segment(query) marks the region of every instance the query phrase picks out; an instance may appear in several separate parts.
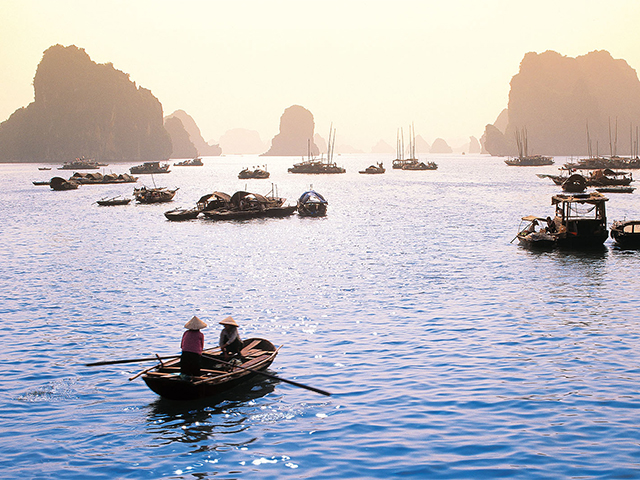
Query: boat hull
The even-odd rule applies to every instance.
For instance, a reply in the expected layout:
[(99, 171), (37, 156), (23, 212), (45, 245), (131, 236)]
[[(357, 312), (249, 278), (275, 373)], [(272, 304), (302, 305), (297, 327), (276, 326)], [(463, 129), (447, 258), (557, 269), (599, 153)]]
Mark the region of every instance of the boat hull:
[[(219, 396), (236, 387), (245, 384), (255, 377), (261, 375), (255, 372), (265, 371), (272, 363), (277, 355), (277, 351), (273, 344), (265, 339), (252, 338), (244, 341), (243, 355), (251, 353), (251, 349), (258, 349), (262, 352), (260, 356), (243, 364), (250, 365), (252, 371), (237, 367), (220, 375), (184, 378), (177, 373), (171, 374), (159, 375), (152, 372), (146, 374), (142, 377), (148, 387), (154, 392), (164, 398), (177, 401), (190, 401)], [(219, 349), (212, 349), (203, 351), (202, 368), (213, 368), (217, 365), (215, 355), (220, 353)], [(158, 366), (158, 372), (164, 368), (179, 367), (180, 359), (164, 364), (164, 367)]]

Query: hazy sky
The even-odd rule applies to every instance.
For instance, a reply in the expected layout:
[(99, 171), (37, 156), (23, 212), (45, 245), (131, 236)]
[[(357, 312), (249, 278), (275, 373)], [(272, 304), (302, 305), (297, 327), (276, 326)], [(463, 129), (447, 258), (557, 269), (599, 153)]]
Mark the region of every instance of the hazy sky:
[(552, 50), (572, 57), (603, 49), (626, 61), (635, 69), (640, 68), (640, 0), (537, 0), (447, 0), (429, 1), (391, 0), (228, 0), (147, 0), (109, 1), (87, 0), (0, 0), (0, 122), (33, 100), (33, 75), (45, 49), (55, 44), (80, 46), (98, 63), (111, 62), (139, 85), (149, 89), (162, 102), (165, 115), (182, 108), (196, 120), (206, 140), (215, 140), (232, 127), (257, 130), (265, 142), (278, 132), (279, 119), (285, 108), (298, 103), (313, 112), (317, 132), (326, 137), (331, 121), (337, 129), (337, 144), (348, 144), (368, 152), (380, 138), (395, 146), (397, 128), (414, 122), (416, 133), (430, 142), (441, 136), (453, 146), (464, 143), (472, 135), (478, 137), (507, 104), (510, 81), (525, 53)]

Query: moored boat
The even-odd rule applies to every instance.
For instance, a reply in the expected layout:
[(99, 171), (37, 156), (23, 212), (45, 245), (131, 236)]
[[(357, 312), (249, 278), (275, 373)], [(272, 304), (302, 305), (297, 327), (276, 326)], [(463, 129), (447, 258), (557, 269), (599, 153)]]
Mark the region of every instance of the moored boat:
[(70, 162), (66, 162), (60, 167), (58, 167), (58, 170), (72, 170), (93, 169), (97, 169), (104, 166), (108, 166), (108, 164), (100, 163), (96, 161), (89, 159), (84, 158), (86, 157), (80, 157)]
[(165, 212), (164, 214), (167, 219), (171, 221), (182, 221), (189, 220), (197, 218), (201, 211), (199, 208), (192, 208), (188, 209), (182, 208), (178, 208)]
[(310, 190), (303, 193), (299, 198), (297, 202), (297, 208), (299, 216), (312, 217), (318, 217), (326, 215), (328, 204), (327, 200), (320, 194), (313, 190)]
[(115, 196), (117, 197), (107, 198), (103, 198), (95, 202), (99, 205), (102, 206), (118, 206), (127, 205), (131, 202), (131, 198), (120, 198), (120, 196)]
[(174, 166), (202, 166), (204, 165), (201, 158), (200, 157), (196, 157), (196, 158), (185, 160), (180, 162), (174, 163)]
[(358, 172), (361, 174), (384, 174), (386, 170), (385, 169), (382, 162), (380, 162), (376, 165), (371, 165), (365, 169)]
[(51, 188), (56, 191), (64, 191), (68, 190), (77, 189), (79, 185), (77, 182), (71, 180), (67, 180), (61, 177), (54, 177), (50, 180), (49, 184)]
[(176, 188), (172, 190), (165, 187), (148, 188), (144, 186), (139, 188), (134, 188), (133, 194), (137, 202), (146, 204), (159, 203), (164, 203), (172, 201), (178, 189)]
[(231, 389), (247, 382), (270, 366), (274, 360), (278, 352), (274, 345), (268, 340), (259, 338), (251, 338), (244, 341), (241, 356), (242, 360), (234, 359), (233, 363), (221, 362), (221, 352), (219, 348), (204, 350), (201, 359), (201, 376), (186, 377), (180, 374), (180, 358), (166, 362), (162, 362), (143, 373), (142, 378), (150, 389), (162, 397), (170, 400), (187, 401), (219, 396)]
[(610, 235), (618, 247), (623, 248), (635, 249), (640, 248), (640, 220), (632, 220), (630, 221), (614, 221), (611, 226)]
[(266, 169), (262, 169), (258, 167), (253, 167), (253, 169), (244, 168), (238, 175), (238, 179), (265, 179), (270, 177), (270, 173)]
[(610, 186), (596, 187), (595, 190), (601, 193), (632, 193), (635, 189), (634, 187), (628, 186), (622, 186), (612, 185), (614, 186)]
[(417, 161), (411, 163), (407, 163), (402, 166), (402, 170), (436, 170), (438, 167), (435, 162), (427, 162), (427, 163), (415, 160)]
[(157, 161), (152, 162), (146, 162), (140, 165), (136, 166), (130, 168), (130, 174), (156, 174), (169, 173), (170, 164), (166, 163), (163, 164)]
[[(535, 216), (523, 217), (523, 220), (530, 220), (532, 226), (519, 232), (516, 237), (522, 244), (530, 246), (536, 244), (572, 248), (587, 248), (600, 247), (608, 237), (605, 203), (609, 200), (598, 192), (579, 194), (560, 194), (552, 196), (552, 203), (555, 207), (555, 217), (546, 219), (547, 227), (543, 230), (535, 230), (540, 218)], [(527, 238), (529, 234), (536, 233), (542, 231), (546, 236), (531, 237)]]

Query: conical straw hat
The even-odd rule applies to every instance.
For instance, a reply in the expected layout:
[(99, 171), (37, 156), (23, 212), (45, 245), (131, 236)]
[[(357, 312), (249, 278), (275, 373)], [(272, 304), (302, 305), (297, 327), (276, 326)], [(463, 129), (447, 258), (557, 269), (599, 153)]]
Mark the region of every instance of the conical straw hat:
[(187, 322), (184, 326), (184, 328), (191, 330), (199, 330), (207, 327), (207, 324), (201, 320), (196, 316), (193, 316), (192, 319)]
[(235, 321), (231, 316), (229, 316), (227, 317), (221, 321), (219, 323), (223, 325), (230, 325), (238, 327), (238, 325)]

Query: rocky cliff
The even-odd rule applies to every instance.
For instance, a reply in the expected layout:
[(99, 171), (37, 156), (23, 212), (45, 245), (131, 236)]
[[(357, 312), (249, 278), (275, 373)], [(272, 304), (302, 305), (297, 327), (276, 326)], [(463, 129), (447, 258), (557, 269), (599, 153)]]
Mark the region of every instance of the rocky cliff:
[[(205, 141), (198, 126), (193, 118), (183, 110), (177, 110), (165, 118), (165, 129), (166, 127), (166, 121), (170, 118), (176, 118), (180, 120), (185, 131), (187, 132), (189, 141), (192, 143), (197, 152), (195, 155), (210, 156), (219, 156), (222, 152), (222, 148), (217, 144), (210, 144)], [(184, 157), (176, 157), (175, 148), (171, 158), (186, 158)]]
[(280, 120), (280, 125), (279, 132), (272, 140), (270, 149), (262, 155), (269, 156), (307, 156), (309, 147), (311, 156), (319, 155), (319, 150), (314, 141), (314, 131), (315, 125), (313, 116), (311, 112), (303, 107), (298, 105), (293, 105), (285, 110)]
[[(563, 155), (584, 155), (588, 154), (587, 125), (593, 154), (629, 154), (631, 150), (629, 131), (640, 124), (640, 83), (636, 72), (623, 60), (613, 58), (607, 51), (596, 51), (574, 58), (563, 56), (551, 50), (540, 54), (527, 52), (521, 63), (519, 72), (512, 78), (508, 106), (508, 123), (504, 131), (494, 125), (487, 125), (484, 136), (484, 149), (493, 155), (517, 155), (515, 132), (526, 129), (530, 154)], [(618, 127), (618, 139), (615, 138), (616, 122)]]
[(167, 159), (171, 151), (171, 141), (163, 126), (162, 106), (149, 90), (136, 86), (125, 73), (115, 69), (112, 64), (96, 64), (83, 49), (72, 46), (55, 45), (46, 50), (35, 74), (34, 83), (35, 99), (31, 104), (14, 112), (7, 121), (0, 124), (0, 161), (31, 162), (61, 162), (84, 156), (102, 161), (130, 161)]
[(198, 151), (191, 140), (189, 134), (186, 130), (181, 120), (177, 117), (171, 116), (172, 117), (165, 118), (164, 125), (171, 139), (172, 147), (172, 152), (169, 158), (178, 159), (183, 159), (194, 158), (198, 155)]

